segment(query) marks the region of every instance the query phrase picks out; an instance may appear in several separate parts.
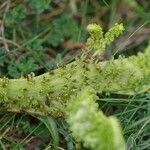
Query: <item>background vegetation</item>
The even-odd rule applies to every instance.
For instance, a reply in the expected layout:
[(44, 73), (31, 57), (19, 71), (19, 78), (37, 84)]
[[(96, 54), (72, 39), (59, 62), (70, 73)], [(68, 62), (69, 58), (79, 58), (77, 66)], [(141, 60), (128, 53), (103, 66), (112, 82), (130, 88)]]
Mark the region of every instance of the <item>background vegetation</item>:
[[(10, 78), (19, 78), (27, 75), (28, 73), (33, 72), (38, 75), (55, 68), (58, 64), (65, 64), (71, 61), (78, 55), (80, 55), (80, 49), (84, 47), (87, 36), (86, 27), (88, 23), (95, 22), (101, 25), (105, 31), (117, 22), (122, 22), (126, 29), (125, 34), (109, 47), (107, 49), (103, 61), (113, 55), (117, 58), (119, 54), (124, 54), (125, 56), (129, 56), (135, 54), (139, 51), (143, 51), (148, 43), (150, 32), (150, 1), (144, 0), (76, 0), (0, 0), (0, 77), (6, 76)], [(0, 112), (0, 149), (5, 150), (9, 149), (16, 150), (43, 150), (56, 149), (65, 150), (84, 149), (81, 143), (76, 143), (72, 137), (67, 125), (63, 118), (37, 117), (24, 114), (19, 114), (7, 112)], [(138, 96), (128, 97), (121, 95), (108, 95), (105, 92), (103, 96), (102, 94), (99, 101), (100, 107), (106, 115), (115, 115), (119, 118), (122, 125), (125, 139), (127, 144), (128, 150), (150, 150), (150, 94), (144, 94), (138, 98)]]

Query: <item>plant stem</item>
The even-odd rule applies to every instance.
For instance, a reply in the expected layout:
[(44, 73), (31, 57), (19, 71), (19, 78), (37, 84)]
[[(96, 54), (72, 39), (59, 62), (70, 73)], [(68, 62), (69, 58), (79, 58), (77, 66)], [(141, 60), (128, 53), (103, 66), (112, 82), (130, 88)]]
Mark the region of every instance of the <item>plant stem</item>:
[(95, 61), (87, 58), (83, 60), (82, 58), (76, 60), (68, 65), (59, 67), (52, 71), (36, 77), (35, 78), (33, 73), (28, 75), (27, 79), (14, 79), (0, 78), (0, 102), (1, 106), (0, 110), (4, 110), (18, 112), (25, 112), (33, 114), (50, 115), (56, 117), (65, 116), (65, 109), (68, 104), (70, 100), (70, 96), (75, 95), (85, 86), (89, 86), (94, 89), (98, 93), (104, 92), (111, 93), (116, 93), (132, 95), (138, 94), (150, 91), (150, 80), (149, 76), (150, 72), (150, 48), (149, 46), (144, 54), (138, 54), (138, 56), (133, 56), (128, 58), (124, 58), (120, 57), (119, 59), (102, 62)]

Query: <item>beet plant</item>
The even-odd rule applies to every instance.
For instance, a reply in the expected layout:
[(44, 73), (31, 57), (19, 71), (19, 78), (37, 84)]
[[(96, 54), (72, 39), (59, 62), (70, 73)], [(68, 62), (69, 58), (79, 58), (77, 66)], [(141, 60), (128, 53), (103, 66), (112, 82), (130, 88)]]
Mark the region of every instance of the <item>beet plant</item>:
[(149, 83), (150, 65), (149, 61), (150, 57), (150, 47), (146, 48), (145, 53), (140, 53), (136, 56), (132, 56), (128, 58), (121, 56), (117, 59), (112, 58), (106, 61), (100, 61), (99, 58), (104, 52), (107, 45), (114, 41), (115, 38), (122, 34), (124, 28), (122, 24), (115, 24), (108, 32), (104, 33), (99, 25), (95, 24), (90, 24), (87, 28), (90, 36), (87, 40), (86, 47), (82, 49), (82, 53), (72, 62), (66, 65), (59, 65), (57, 69), (48, 72), (42, 75), (35, 77), (34, 73), (30, 73), (27, 78), (21, 79), (9, 79), (5, 77), (0, 79), (0, 111), (24, 112), (30, 114), (56, 117), (62, 117), (67, 120), (73, 135), (77, 141), (82, 141), (85, 147), (95, 150), (125, 150), (125, 144), (120, 125), (117, 119), (113, 116), (107, 117), (100, 111), (96, 102), (98, 95), (102, 94), (102, 92), (128, 95), (140, 94), (144, 92), (149, 92)]

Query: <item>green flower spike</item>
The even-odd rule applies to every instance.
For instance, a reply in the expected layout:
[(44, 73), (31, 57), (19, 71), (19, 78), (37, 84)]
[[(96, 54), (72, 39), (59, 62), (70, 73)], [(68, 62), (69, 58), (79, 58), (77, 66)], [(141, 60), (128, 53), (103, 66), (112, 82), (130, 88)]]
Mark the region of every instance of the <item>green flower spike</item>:
[(98, 54), (101, 55), (105, 50), (106, 49), (106, 45), (109, 44), (114, 41), (114, 39), (123, 33), (124, 29), (123, 24), (118, 24), (116, 23), (109, 31), (105, 33), (105, 36), (103, 33), (101, 26), (96, 24), (89, 24), (87, 27), (87, 31), (89, 32), (90, 36), (87, 41), (87, 45), (88, 49), (94, 50), (95, 51), (94, 55)]
[(81, 92), (79, 92), (77, 96), (73, 96), (72, 98), (72, 102), (68, 105), (68, 118), (67, 120), (69, 124), (75, 138), (79, 141), (83, 141), (84, 146), (93, 150), (125, 150), (125, 144), (122, 135), (121, 129), (117, 119), (113, 117), (107, 117), (98, 109), (98, 105), (95, 101), (99, 98), (96, 95), (96, 91), (95, 91), (89, 87), (84, 87)]

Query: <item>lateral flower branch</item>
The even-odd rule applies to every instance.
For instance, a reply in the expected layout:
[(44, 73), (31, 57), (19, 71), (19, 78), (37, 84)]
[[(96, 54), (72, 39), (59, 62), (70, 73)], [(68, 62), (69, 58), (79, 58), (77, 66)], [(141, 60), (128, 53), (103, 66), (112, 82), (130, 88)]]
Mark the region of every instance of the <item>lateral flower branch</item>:
[(87, 28), (90, 35), (87, 41), (86, 47), (82, 51), (82, 55), (76, 58), (75, 61), (63, 67), (59, 67), (42, 75), (35, 77), (33, 73), (29, 74), (26, 79), (9, 79), (5, 77), (0, 79), (0, 111), (24, 112), (30, 114), (43, 115), (55, 117), (63, 116), (69, 124), (73, 135), (77, 140), (82, 141), (85, 147), (95, 150), (125, 150), (125, 145), (120, 126), (116, 118), (112, 117), (106, 117), (99, 109), (96, 100), (98, 99), (97, 94), (101, 94), (102, 92), (123, 94), (130, 95), (139, 94), (145, 92), (150, 92), (150, 76), (149, 78), (150, 70), (150, 45), (145, 51), (145, 53), (140, 53), (136, 56), (132, 56), (128, 58), (120, 57), (116, 60), (112, 59), (108, 61), (99, 62), (95, 57), (89, 58), (89, 52), (93, 51), (93, 56), (100, 55), (105, 51), (106, 45), (110, 44), (117, 37), (123, 32), (124, 28), (122, 24), (115, 24), (109, 31), (104, 34), (101, 27), (96, 24), (90, 24)]

